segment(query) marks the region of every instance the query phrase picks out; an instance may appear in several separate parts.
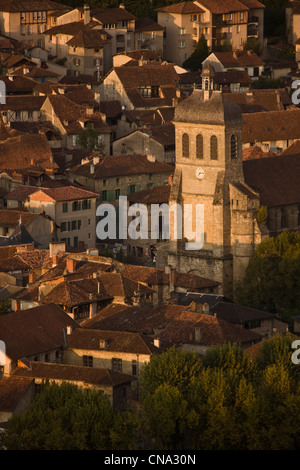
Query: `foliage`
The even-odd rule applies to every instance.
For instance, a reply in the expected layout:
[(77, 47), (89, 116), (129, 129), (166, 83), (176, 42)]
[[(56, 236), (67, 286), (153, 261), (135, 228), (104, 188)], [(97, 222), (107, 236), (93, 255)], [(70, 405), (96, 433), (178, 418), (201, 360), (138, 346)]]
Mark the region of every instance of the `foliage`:
[[(71, 383), (63, 383), (59, 385), (53, 383), (43, 385), (41, 391), (37, 394), (30, 407), (22, 414), (14, 414), (8, 422), (8, 427), (6, 432), (2, 434), (2, 446), (9, 450), (100, 450), (111, 449), (114, 443), (118, 449), (132, 449), (134, 431), (132, 426), (138, 426), (136, 417), (131, 418), (129, 414), (123, 415), (115, 415), (108, 398), (103, 392), (93, 389), (81, 389)], [(125, 435), (124, 430), (132, 427), (131, 433)]]
[(243, 283), (236, 288), (236, 298), (237, 302), (252, 307), (275, 313), (280, 313), (285, 321), (290, 321), (291, 316), (299, 312), (300, 306), (300, 233), (284, 231), (278, 237), (269, 237), (262, 242), (257, 248), (255, 253), (250, 260), (248, 265)]
[(86, 149), (91, 151), (95, 149), (101, 150), (103, 149), (103, 145), (98, 141), (100, 133), (95, 129), (88, 125), (87, 127), (82, 129), (78, 135), (78, 146), (81, 148)]
[(180, 392), (184, 394), (192, 381), (196, 378), (201, 368), (201, 363), (197, 355), (193, 353), (188, 353), (179, 349), (171, 348), (161, 354), (152, 356), (150, 362), (143, 365), (141, 369), (141, 396), (144, 397), (148, 394), (153, 394), (158, 387), (164, 384), (177, 387)]
[(197, 71), (202, 69), (202, 62), (207, 58), (209, 54), (209, 50), (207, 44), (207, 42), (204, 35), (202, 34), (199, 40), (195, 49), (189, 58), (185, 60), (184, 64), (183, 62), (183, 67), (189, 70), (193, 71)]
[(284, 83), (282, 79), (278, 78), (278, 79), (271, 78), (263, 76), (260, 76), (258, 79), (253, 81), (251, 85), (251, 88), (256, 89), (275, 89), (282, 88), (284, 87)]
[(7, 299), (9, 300), (0, 300), (0, 315), (3, 315), (9, 313), (11, 310), (11, 300)]
[(267, 207), (265, 206), (261, 206), (258, 210), (256, 215), (258, 223), (262, 223), (266, 222), (268, 215)]
[(257, 54), (259, 56), (260, 56), (262, 51), (261, 48), (261, 44), (259, 40), (255, 38), (247, 38), (247, 39), (243, 45), (243, 49), (246, 50), (251, 50)]

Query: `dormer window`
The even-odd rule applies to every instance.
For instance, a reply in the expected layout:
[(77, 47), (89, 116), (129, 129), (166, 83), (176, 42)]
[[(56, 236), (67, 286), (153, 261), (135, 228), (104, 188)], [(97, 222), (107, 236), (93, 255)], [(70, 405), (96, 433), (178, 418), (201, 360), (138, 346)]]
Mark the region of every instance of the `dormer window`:
[(139, 87), (138, 89), (142, 97), (159, 97), (159, 86), (142, 86), (144, 87)]

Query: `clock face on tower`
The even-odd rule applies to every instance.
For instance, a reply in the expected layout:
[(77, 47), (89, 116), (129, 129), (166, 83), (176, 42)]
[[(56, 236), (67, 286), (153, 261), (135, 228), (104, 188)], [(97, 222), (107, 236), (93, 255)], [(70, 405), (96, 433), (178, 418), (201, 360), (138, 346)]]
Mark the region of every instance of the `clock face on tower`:
[(201, 180), (202, 178), (203, 180), (204, 174), (204, 170), (201, 168), (197, 168), (195, 172), (197, 179)]

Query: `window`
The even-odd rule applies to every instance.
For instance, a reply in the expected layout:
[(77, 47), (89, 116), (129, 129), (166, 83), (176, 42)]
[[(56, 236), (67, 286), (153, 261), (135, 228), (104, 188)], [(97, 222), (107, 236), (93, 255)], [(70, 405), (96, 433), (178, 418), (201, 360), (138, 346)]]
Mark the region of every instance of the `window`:
[(236, 159), (237, 157), (237, 138), (234, 134), (233, 136), (232, 134), (230, 143), (231, 147), (231, 159)]
[(67, 231), (67, 223), (65, 222), (61, 222), (61, 232), (63, 232)]
[(137, 375), (137, 362), (136, 360), (132, 360), (132, 375), (135, 376)]
[(119, 372), (123, 371), (122, 370), (122, 359), (114, 358), (112, 358), (112, 370)]
[(34, 20), (37, 19), (37, 12), (33, 12), (33, 18)]
[(74, 201), (72, 204), (72, 211), (77, 211), (81, 210), (81, 201)]
[(120, 189), (116, 189), (115, 192), (115, 199), (119, 199), (120, 197)]
[(152, 31), (151, 34), (151, 39), (155, 39), (156, 35), (154, 31)]
[(203, 136), (200, 134), (199, 133), (196, 137), (196, 158), (203, 159)]
[(91, 201), (89, 200), (83, 200), (82, 203), (82, 210), (86, 210), (91, 208)]
[(189, 137), (187, 133), (184, 133), (182, 136), (182, 156), (186, 158), (190, 157), (189, 156)]
[(212, 136), (210, 142), (210, 146), (211, 160), (217, 160), (218, 158), (218, 143), (217, 138), (216, 136)]
[(28, 118), (29, 120), (33, 119), (33, 111), (28, 111)]
[(93, 356), (89, 356), (85, 355), (83, 357), (83, 365), (89, 367), (93, 367)]
[(27, 28), (27, 34), (30, 35), (32, 34), (32, 30), (30, 25), (28, 25)]
[(129, 185), (128, 188), (128, 194), (132, 194), (135, 193), (135, 188), (136, 190), (135, 185)]
[(178, 28), (178, 34), (180, 35), (184, 35), (185, 33), (185, 28)]
[(116, 185), (119, 185), (119, 178), (116, 178)]
[(73, 244), (74, 242), (74, 247), (78, 247), (78, 238), (76, 235), (74, 238)]
[(25, 21), (25, 12), (21, 12), (21, 16), (20, 14), (21, 18), (21, 21)]
[(184, 48), (185, 46), (185, 41), (178, 41), (178, 47), (180, 48)]
[(105, 179), (103, 179), (103, 187), (106, 187), (107, 180)]
[(15, 114), (15, 118), (17, 119), (21, 119), (21, 112), (20, 111), (16, 111)]
[(21, 34), (24, 35), (25, 35), (25, 26), (23, 25), (21, 25)]
[(101, 191), (101, 201), (107, 201), (107, 190), (103, 190), (105, 191)]
[(67, 202), (63, 202), (62, 207), (62, 212), (64, 213), (68, 212), (68, 204)]
[(75, 220), (74, 219), (71, 223), (71, 229), (73, 230), (77, 230), (77, 221)]

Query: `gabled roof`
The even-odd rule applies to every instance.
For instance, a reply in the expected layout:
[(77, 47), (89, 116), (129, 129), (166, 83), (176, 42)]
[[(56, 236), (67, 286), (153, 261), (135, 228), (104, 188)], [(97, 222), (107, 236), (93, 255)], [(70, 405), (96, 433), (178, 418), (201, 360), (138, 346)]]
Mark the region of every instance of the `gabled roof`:
[[(23, 377), (28, 379), (35, 378), (53, 380), (60, 380), (72, 382), (81, 382), (87, 384), (91, 384), (104, 387), (112, 387), (132, 382), (135, 378), (129, 375), (98, 367), (89, 367), (66, 364), (47, 363), (35, 362), (30, 362), (28, 366), (24, 365), (18, 367), (12, 371), (11, 377), (16, 380), (18, 378)], [(1, 380), (0, 382), (0, 391), (1, 389)]]
[(14, 13), (14, 12), (37, 11), (65, 10), (70, 8), (65, 5), (55, 2), (51, 0), (0, 0), (0, 11), (8, 11)]
[(73, 307), (77, 305), (94, 303), (95, 302), (114, 299), (113, 297), (107, 293), (103, 285), (99, 280), (100, 288), (98, 293), (98, 281), (94, 279), (85, 279), (83, 280), (74, 280), (68, 281), (66, 280), (57, 284), (49, 293), (45, 295), (41, 301), (44, 304), (55, 302), (56, 303), (68, 307)]
[(86, 190), (73, 186), (67, 186), (69, 187), (47, 188), (39, 189), (34, 193), (32, 193), (28, 196), (30, 200), (42, 201), (46, 200), (56, 202), (70, 201), (86, 199), (99, 197), (99, 194), (91, 191)]
[(95, 18), (103, 24), (107, 24), (114, 23), (119, 21), (123, 21), (134, 20), (135, 16), (128, 12), (126, 9), (122, 8), (104, 8), (92, 7), (90, 11), (91, 17)]
[(124, 299), (128, 299), (135, 298), (139, 295), (148, 295), (154, 293), (153, 289), (150, 288), (142, 284), (140, 284), (138, 280), (133, 280), (122, 273), (104, 273), (100, 273), (98, 278), (104, 287), (105, 291), (112, 297), (123, 297)]
[(300, 110), (297, 108), (294, 109), (253, 113), (247, 113), (243, 114), (243, 119), (244, 123), (242, 131), (242, 137), (243, 143), (258, 142), (264, 142), (282, 140), (291, 140), (300, 139)]
[[(106, 351), (104, 352), (113, 352), (133, 354), (151, 355), (159, 350), (142, 334), (123, 331), (112, 331), (81, 328), (77, 329), (67, 336), (67, 349), (77, 349), (94, 350), (99, 351), (103, 349)], [(100, 340), (105, 340), (107, 345), (103, 348), (100, 343)]]
[[(102, 157), (99, 163), (94, 166), (94, 172), (91, 176), (96, 179), (99, 178), (106, 178), (125, 175), (150, 174), (164, 173), (173, 174), (174, 170), (174, 167), (165, 163), (157, 161), (149, 161), (146, 155), (133, 154), (131, 155), (116, 155), (112, 158), (109, 156)], [(79, 165), (70, 169), (70, 172), (88, 177), (91, 173), (90, 168), (92, 164), (91, 162), (83, 165)]]
[(230, 52), (228, 51), (222, 52), (224, 51), (218, 52), (219, 51), (212, 52), (217, 58), (223, 66), (224, 68), (245, 67), (258, 66), (262, 66), (265, 64), (260, 57), (256, 53), (252, 51), (242, 50), (234, 51)]
[(249, 7), (244, 4), (247, 3), (242, 1), (236, 0), (222, 0), (221, 2), (218, 0), (200, 0), (196, 3), (198, 3), (209, 10), (210, 12), (214, 14), (218, 14), (229, 13), (237, 11), (248, 11)]
[(36, 307), (31, 309), (13, 312), (0, 316), (0, 324), (1, 338), (5, 343), (7, 356), (14, 360), (24, 358), (65, 347), (64, 333), (64, 329), (71, 325), (75, 329), (80, 325), (76, 322), (59, 307), (55, 304), (47, 304), (42, 306)]
[(180, 14), (191, 14), (204, 13), (204, 10), (198, 5), (195, 2), (191, 1), (185, 1), (187, 2), (176, 3), (178, 4), (169, 5), (155, 9), (155, 11), (162, 12)]
[(87, 48), (103, 48), (105, 44), (109, 43), (109, 40), (103, 38), (103, 31), (97, 30), (81, 30), (69, 40), (66, 44), (70, 46), (80, 47)]
[(136, 32), (149, 31), (163, 31), (164, 28), (152, 19), (153, 18), (147, 17), (141, 17), (136, 19), (135, 24), (135, 30)]

